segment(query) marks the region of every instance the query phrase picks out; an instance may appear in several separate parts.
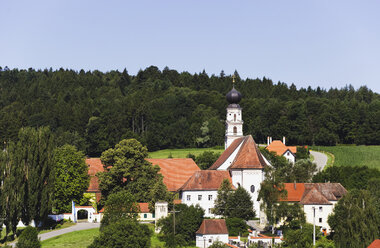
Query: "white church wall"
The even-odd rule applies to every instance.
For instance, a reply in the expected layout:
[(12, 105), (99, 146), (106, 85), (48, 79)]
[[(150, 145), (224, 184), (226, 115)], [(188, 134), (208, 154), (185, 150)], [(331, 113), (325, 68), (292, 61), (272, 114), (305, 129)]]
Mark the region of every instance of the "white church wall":
[(295, 162), (295, 157), (289, 150), (287, 151), (282, 155), (288, 160), (288, 161), (294, 164)]
[(215, 218), (216, 217), (220, 217), (211, 213), (211, 209), (214, 208), (216, 197), (217, 199), (217, 190), (206, 190), (204, 191), (183, 191), (182, 194), (182, 203), (188, 205), (188, 206), (192, 205), (196, 206), (195, 205), (199, 204), (200, 207), (204, 209), (205, 213), (205, 217)]
[[(250, 195), (253, 202), (253, 209), (255, 210), (257, 217), (260, 217), (260, 203), (257, 199), (260, 188), (261, 183), (264, 179), (264, 173), (262, 169), (247, 169), (239, 170), (235, 169), (237, 170), (231, 170), (232, 182), (235, 187), (239, 187), (239, 185), (241, 186), (248, 191)], [(255, 188), (251, 188), (252, 185)]]

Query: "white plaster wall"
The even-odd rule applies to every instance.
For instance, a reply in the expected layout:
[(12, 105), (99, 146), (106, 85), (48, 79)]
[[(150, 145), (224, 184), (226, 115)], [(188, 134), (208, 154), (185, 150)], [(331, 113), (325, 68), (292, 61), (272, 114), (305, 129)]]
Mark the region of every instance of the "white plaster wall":
[[(141, 222), (151, 222), (155, 220), (155, 218), (154, 218), (152, 213), (139, 213), (138, 220)], [(146, 215), (146, 218), (143, 217)]]
[[(225, 145), (225, 150), (236, 138), (244, 136), (243, 135), (243, 128), (242, 113), (241, 108), (227, 108), (226, 125), (226, 131), (225, 136), (226, 134)], [(235, 126), (237, 128), (237, 132), (235, 133), (234, 134), (233, 130)], [(234, 115), (235, 117), (236, 115), (236, 121), (235, 119)]]
[[(204, 209), (205, 213), (204, 217), (210, 217), (214, 218), (215, 217), (220, 217), (215, 215), (210, 212), (210, 209), (214, 208), (216, 197), (217, 199), (217, 190), (211, 190), (209, 191), (183, 191), (182, 194), (182, 203), (188, 205), (188, 206), (192, 205), (196, 206), (195, 205), (199, 204), (200, 207)], [(198, 198), (200, 194), (202, 196), (200, 201)], [(210, 201), (209, 198), (210, 194), (212, 199)], [(188, 196), (190, 196), (190, 200), (188, 200)]]
[(295, 157), (290, 151), (286, 151), (288, 152), (284, 152), (286, 153), (282, 155), (290, 162), (294, 164), (295, 162)]
[(225, 161), (217, 170), (227, 170), (230, 165), (231, 165), (240, 149), (243, 143), (242, 141), (241, 143), (230, 156), (231, 157), (228, 157)]
[[(256, 213), (256, 217), (260, 217), (260, 203), (257, 199), (260, 188), (261, 183), (264, 179), (264, 173), (262, 169), (245, 169), (241, 170), (231, 170), (232, 182), (235, 187), (241, 186), (248, 191), (250, 195), (253, 202), (253, 209), (254, 209)], [(251, 191), (251, 185), (254, 185), (255, 189), (253, 193)]]
[(204, 235), (198, 234), (196, 236), (196, 246), (200, 248), (206, 248), (212, 245), (214, 242), (219, 241), (223, 242), (224, 243), (228, 243), (228, 234), (208, 234)]
[[(327, 222), (328, 218), (328, 217), (333, 211), (333, 205), (304, 205), (303, 207), (305, 212), (306, 222), (313, 224), (313, 207), (315, 207), (315, 225), (317, 226), (321, 226), (322, 228), (326, 228), (329, 233), (331, 231), (329, 226)], [(322, 222), (319, 222), (319, 218), (322, 218)], [(322, 207), (322, 210), (320, 210), (320, 207)]]

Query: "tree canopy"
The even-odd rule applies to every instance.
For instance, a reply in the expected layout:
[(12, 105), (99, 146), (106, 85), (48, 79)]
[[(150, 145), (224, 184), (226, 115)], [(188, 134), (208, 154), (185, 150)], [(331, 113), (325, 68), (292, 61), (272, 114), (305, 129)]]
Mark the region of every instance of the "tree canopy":
[(153, 200), (168, 200), (159, 198), (163, 197), (169, 197), (165, 185), (163, 185), (163, 179), (162, 175), (158, 173), (160, 168), (158, 166), (154, 166), (149, 162), (144, 159), (147, 157), (147, 148), (135, 139), (126, 139), (121, 141), (114, 147), (107, 150), (102, 153), (101, 160), (104, 165), (104, 172), (98, 173), (103, 200), (106, 200), (109, 194), (121, 191), (125, 191), (133, 195), (137, 202), (150, 202)]
[[(122, 71), (113, 70), (108, 72), (61, 69), (53, 71), (52, 69), (38, 70), (33, 69), (23, 70), (16, 69), (0, 70), (0, 140), (5, 141), (15, 140), (21, 127), (34, 127), (49, 126), (57, 138), (58, 146), (68, 143), (76, 146), (90, 156), (98, 156), (105, 150), (116, 145), (123, 138), (136, 138), (152, 151), (157, 149), (223, 145), (225, 110), (227, 103), (224, 96), (232, 87), (231, 74), (209, 75), (204, 71), (199, 73), (180, 72), (165, 67), (162, 71), (153, 65), (130, 76), (126, 69)], [(276, 83), (267, 78), (244, 79), (237, 77), (236, 87), (244, 96), (240, 104), (244, 110), (244, 132), (253, 135), (258, 143), (265, 143), (267, 135), (276, 138), (287, 137), (288, 144), (303, 144), (333, 145), (337, 143), (348, 144), (380, 144), (380, 96), (364, 86), (356, 89), (349, 85), (341, 89), (301, 88), (281, 82)]]
[(83, 193), (88, 189), (89, 184), (88, 167), (85, 162), (85, 157), (83, 153), (77, 150), (75, 146), (69, 145), (65, 145), (61, 147), (56, 149), (54, 154), (55, 166), (55, 179), (54, 202), (54, 206), (59, 213), (66, 213), (71, 211), (71, 201), (79, 203), (83, 197)]

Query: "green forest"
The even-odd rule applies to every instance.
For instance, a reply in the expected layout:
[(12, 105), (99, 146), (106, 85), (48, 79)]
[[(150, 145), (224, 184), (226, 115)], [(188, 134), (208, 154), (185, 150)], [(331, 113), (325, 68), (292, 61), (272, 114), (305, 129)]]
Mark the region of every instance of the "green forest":
[[(149, 151), (172, 148), (211, 147), (224, 145), (225, 119), (227, 103), (225, 95), (232, 87), (232, 77), (222, 72), (218, 75), (208, 75), (205, 71), (193, 74), (165, 68), (161, 71), (154, 65), (130, 76), (125, 68), (122, 72), (116, 70), (108, 72), (60, 69), (35, 70), (31, 68), (27, 70), (0, 68), (0, 140), (4, 142), (15, 140), (21, 127), (34, 127), (49, 126), (56, 138), (57, 145), (72, 144), (90, 156), (98, 156), (103, 152), (125, 138), (136, 138), (148, 147)], [(267, 135), (279, 139), (286, 135), (288, 144), (301, 145), (324, 145), (351, 144), (380, 145), (380, 95), (373, 92), (365, 86), (355, 89), (349, 85), (341, 89), (301, 88), (281, 82), (276, 83), (269, 79), (241, 79), (235, 70), (237, 79), (235, 87), (242, 93), (243, 98), (240, 104), (243, 109), (244, 133), (253, 135), (257, 143), (265, 143)]]

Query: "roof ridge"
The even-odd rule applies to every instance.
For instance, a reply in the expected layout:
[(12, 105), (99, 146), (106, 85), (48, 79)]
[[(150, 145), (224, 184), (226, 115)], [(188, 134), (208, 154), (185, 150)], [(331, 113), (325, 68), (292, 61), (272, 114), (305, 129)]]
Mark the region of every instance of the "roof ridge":
[(243, 136), (243, 140), (240, 148), (234, 159), (230, 165), (229, 165), (228, 169), (234, 165), (236, 161), (244, 147), (249, 136), (252, 136), (250, 135), (246, 136)]

